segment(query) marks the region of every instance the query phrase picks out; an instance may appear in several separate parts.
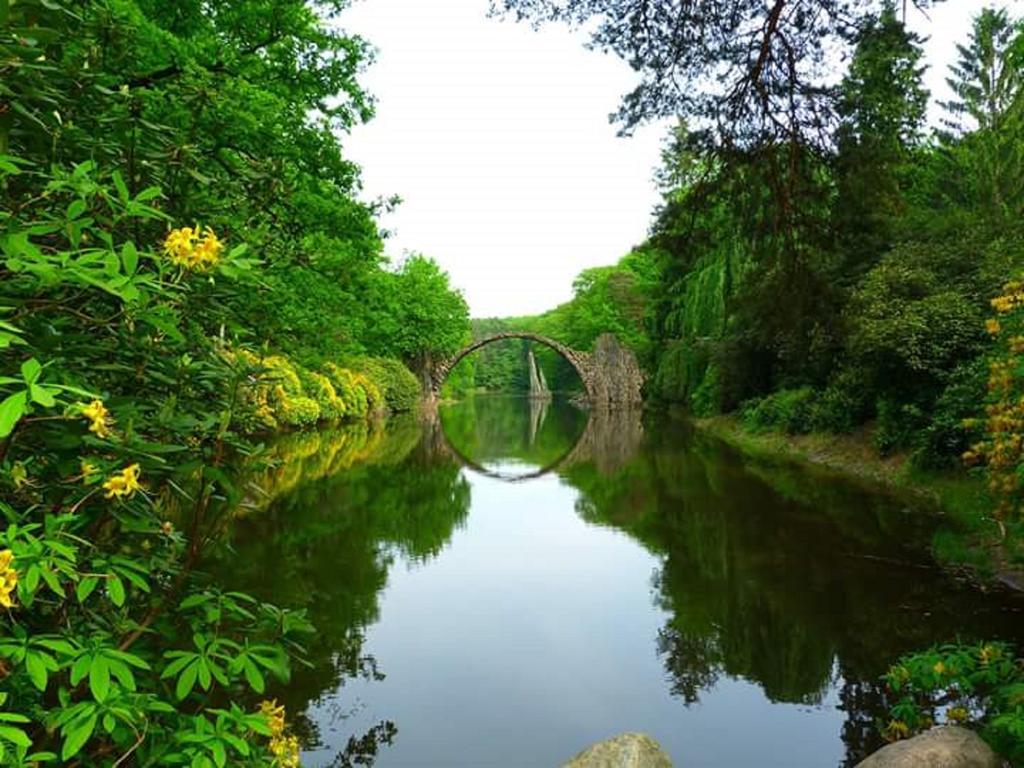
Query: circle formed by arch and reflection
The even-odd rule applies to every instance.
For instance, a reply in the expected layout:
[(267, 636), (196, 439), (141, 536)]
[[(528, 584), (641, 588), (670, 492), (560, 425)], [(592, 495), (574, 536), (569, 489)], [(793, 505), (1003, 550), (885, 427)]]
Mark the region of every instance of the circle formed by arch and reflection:
[[(439, 412), (441, 445), (461, 466), (483, 476), (509, 483), (521, 483), (552, 473), (571, 462), (586, 433), (590, 414), (563, 400), (532, 398), (518, 396), (484, 395), (450, 406), (441, 406)], [(526, 466), (528, 470), (518, 474), (494, 468), (495, 463), (507, 464), (510, 460)]]

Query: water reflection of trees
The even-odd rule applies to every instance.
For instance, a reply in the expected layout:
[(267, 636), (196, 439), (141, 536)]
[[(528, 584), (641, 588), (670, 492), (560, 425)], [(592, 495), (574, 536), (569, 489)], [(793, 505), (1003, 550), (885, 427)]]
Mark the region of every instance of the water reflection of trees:
[[(364, 630), (378, 619), (378, 595), (386, 585), (389, 568), (398, 555), (414, 560), (437, 556), (466, 517), (469, 507), (469, 487), (455, 463), (424, 445), (418, 421), (394, 419), (387, 426), (360, 426), (287, 436), (270, 447), (275, 462), (251, 476), (252, 494), (245, 514), (237, 516), (210, 562), (228, 584), (279, 604), (306, 610), (317, 631), (307, 644), (308, 666), (295, 666), (291, 683), (274, 693), (296, 716), (323, 694), (338, 689), (348, 678), (379, 676), (375, 661), (363, 654)], [(301, 722), (307, 742), (317, 741), (316, 723)], [(391, 732), (385, 727), (366, 735), (372, 741)], [(366, 751), (370, 742), (354, 740), (356, 748)]]
[(878, 677), (900, 653), (957, 637), (1012, 637), (1022, 622), (1003, 610), (1006, 599), (984, 595), (930, 568), (922, 548), (928, 537), (927, 517), (907, 511), (904, 504), (787, 466), (751, 465), (712, 441), (649, 422), (643, 447), (615, 471), (601, 471), (597, 460), (573, 466), (563, 474), (581, 493), (576, 509), (587, 521), (624, 530), (662, 558), (655, 580), (656, 601), (670, 616), (656, 640), (674, 693), (692, 705), (724, 675), (757, 682), (771, 701), (816, 704), (838, 681), (840, 705), (848, 715), (842, 732), (851, 765), (880, 743), (875, 722), (886, 710)]
[[(952, 637), (1011, 637), (1022, 629), (1020, 621), (1001, 611), (1006, 599), (983, 595), (928, 568), (922, 549), (931, 527), (920, 514), (908, 514), (901, 503), (802, 470), (742, 460), (714, 443), (653, 419), (641, 426), (636, 413), (594, 413), (583, 430), (578, 410), (564, 410), (556, 401), (531, 438), (529, 407), (461, 407), (443, 415), (448, 439), (493, 457), (512, 456), (542, 464), (544, 455), (571, 452), (572, 461), (556, 469), (579, 493), (577, 512), (588, 522), (623, 530), (659, 557), (661, 565), (654, 581), (655, 600), (669, 615), (656, 640), (672, 692), (690, 705), (724, 676), (741, 677), (759, 685), (772, 701), (814, 704), (837, 682), (839, 702), (846, 715), (842, 733), (850, 765), (879, 744), (875, 721), (886, 709), (878, 677), (898, 654)], [(294, 714), (353, 676), (379, 674), (363, 650), (364, 629), (378, 618), (378, 598), (396, 554), (418, 560), (437, 556), (469, 512), (469, 487), (435, 429), (423, 429), (417, 421), (393, 420), (387, 427), (371, 426), (289, 437), (272, 447), (278, 462), (251, 474), (247, 513), (238, 515), (212, 564), (233, 584), (281, 604), (306, 608), (319, 633), (309, 641), (310, 667), (296, 669), (291, 685), (276, 693)], [(315, 724), (304, 723), (313, 739)]]

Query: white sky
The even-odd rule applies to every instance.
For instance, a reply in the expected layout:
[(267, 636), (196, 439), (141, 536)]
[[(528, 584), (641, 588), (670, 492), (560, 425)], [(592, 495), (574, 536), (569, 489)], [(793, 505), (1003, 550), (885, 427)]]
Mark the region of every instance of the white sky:
[[(381, 224), (394, 233), (385, 246), (393, 258), (414, 250), (435, 258), (464, 292), (474, 317), (537, 314), (571, 298), (571, 281), (583, 268), (612, 263), (644, 239), (658, 196), (652, 180), (667, 122), (642, 128), (631, 138), (621, 140), (607, 118), (636, 79), (620, 59), (583, 49), (584, 36), (555, 25), (540, 29), (486, 17), (487, 0), (360, 0), (341, 17), (345, 30), (360, 34), (378, 49), (376, 61), (361, 79), (378, 100), (376, 118), (343, 140), (349, 156), (362, 166), (366, 198), (398, 194), (405, 202)], [(930, 21), (911, 11), (910, 26), (930, 38), (926, 50), (931, 67), (925, 79), (934, 97), (946, 98), (946, 65), (954, 56), (953, 44), (965, 40), (971, 16), (988, 3), (977, 0), (949, 0), (929, 12)], [(1021, 0), (995, 2), (1020, 14)]]

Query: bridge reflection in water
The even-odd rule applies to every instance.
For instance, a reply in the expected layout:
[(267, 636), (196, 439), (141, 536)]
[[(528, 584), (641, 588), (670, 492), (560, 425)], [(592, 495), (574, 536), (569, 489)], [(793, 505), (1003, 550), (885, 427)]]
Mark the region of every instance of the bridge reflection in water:
[[(601, 474), (614, 472), (634, 458), (639, 450), (643, 439), (642, 410), (637, 407), (579, 409), (569, 403), (535, 398), (506, 398), (522, 409), (528, 409), (528, 415), (520, 413), (520, 419), (507, 426), (509, 432), (521, 430), (523, 425), (528, 426), (525, 438), (506, 435), (504, 441), (491, 438), (486, 441), (491, 446), (505, 444), (504, 455), (478, 455), (466, 433), (468, 427), (475, 429), (479, 426), (459, 423), (446, 417), (446, 409), (425, 409), (423, 416), (425, 433), (424, 438), (437, 455), (448, 456), (462, 466), (481, 475), (511, 483), (521, 483), (553, 473), (560, 474), (580, 464), (593, 464)], [(582, 416), (583, 428), (575, 430), (575, 440), (561, 445), (545, 445), (544, 427), (551, 409), (564, 417), (567, 409)], [(493, 464), (507, 465), (509, 459), (532, 469), (518, 473), (496, 468)], [(564, 436), (566, 432), (563, 425), (553, 430), (555, 435)]]

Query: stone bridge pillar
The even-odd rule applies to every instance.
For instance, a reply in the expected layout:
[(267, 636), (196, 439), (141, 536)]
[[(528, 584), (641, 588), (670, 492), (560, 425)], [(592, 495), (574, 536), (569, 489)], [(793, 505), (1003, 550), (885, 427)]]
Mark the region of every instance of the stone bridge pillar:
[(594, 406), (617, 405), (636, 405), (642, 402), (641, 390), (644, 382), (644, 378), (634, 353), (611, 334), (603, 334), (596, 339), (594, 351), (589, 356), (591, 401)]

